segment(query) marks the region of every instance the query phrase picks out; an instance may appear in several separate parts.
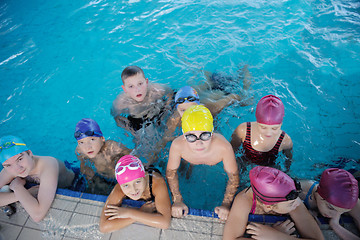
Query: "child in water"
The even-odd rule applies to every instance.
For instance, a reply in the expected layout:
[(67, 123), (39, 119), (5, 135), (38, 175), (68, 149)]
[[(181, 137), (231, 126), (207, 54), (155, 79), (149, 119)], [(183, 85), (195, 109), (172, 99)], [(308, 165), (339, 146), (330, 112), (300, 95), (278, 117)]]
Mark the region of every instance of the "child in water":
[[(301, 189), (300, 184), (281, 171), (274, 168), (261, 166), (257, 166), (250, 170), (249, 174), (251, 186), (239, 193), (235, 198), (227, 221), (224, 227), (223, 239), (260, 239), (264, 240), (269, 239), (296, 239), (292, 235), (296, 228), (302, 239), (309, 239), (320, 240), (324, 239), (321, 231), (315, 220), (308, 211), (298, 196)], [(250, 222), (248, 224), (248, 218), (249, 214), (271, 214), (276, 215), (285, 214), (289, 214), (293, 222), (289, 220), (282, 222), (275, 223), (273, 226)], [(250, 235), (248, 238), (245, 234)]]
[(261, 98), (257, 105), (256, 112), (256, 122), (248, 122), (240, 124), (234, 131), (232, 135), (231, 143), (235, 153), (242, 144), (244, 151), (244, 159), (259, 165), (268, 166), (274, 166), (278, 153), (282, 151), (286, 157), (285, 166), (287, 171), (289, 171), (292, 158), (292, 150), (293, 144), (290, 136), (281, 130), (284, 114), (284, 106), (280, 98), (273, 95), (268, 95), (262, 98)]
[(197, 165), (201, 164), (210, 165), (215, 165), (223, 161), (224, 169), (229, 178), (226, 189), (222, 205), (215, 208), (215, 212), (221, 220), (226, 220), (231, 204), (239, 184), (239, 175), (234, 153), (230, 144), (223, 136), (217, 133), (213, 133), (213, 119), (209, 110), (202, 105), (196, 105), (187, 109), (183, 115), (182, 120), (182, 127), (183, 135), (176, 138), (172, 143), (170, 149), (166, 173), (167, 180), (173, 197), (172, 216), (177, 217), (181, 217), (188, 214), (188, 208), (184, 203), (179, 190), (179, 184), (177, 170), (182, 159), (192, 164)]
[(360, 207), (358, 183), (352, 174), (343, 169), (333, 168), (329, 168), (323, 172), (319, 183), (311, 180), (305, 180), (301, 182), (303, 189), (300, 197), (309, 210), (317, 210), (325, 217), (330, 218), (329, 225), (341, 239), (360, 239), (360, 236), (358, 236), (341, 226), (339, 222), (342, 214), (347, 213), (352, 217), (357, 228), (360, 230)]
[(130, 153), (132, 151), (123, 145), (112, 140), (105, 140), (99, 126), (95, 120), (88, 118), (83, 118), (77, 123), (74, 135), (78, 143), (75, 152), (80, 163), (80, 172), (85, 175), (88, 182), (88, 190), (90, 193), (103, 194), (109, 194), (116, 181), (114, 177), (113, 172), (116, 162), (120, 157)]
[[(34, 221), (39, 222), (45, 217), (54, 199), (57, 187), (70, 187), (74, 178), (74, 173), (66, 168), (63, 162), (48, 156), (37, 156), (32, 153), (21, 138), (13, 136), (5, 136), (0, 139), (0, 161), (4, 168), (0, 173), (0, 189), (7, 185), (11, 191), (4, 192), (0, 192), (0, 206), (4, 206), (15, 202), (19, 202)], [(25, 182), (39, 184), (28, 189), (24, 188)]]
[(115, 120), (118, 126), (124, 128), (129, 131), (135, 136), (136, 131), (153, 123), (158, 123), (164, 117), (166, 112), (171, 109), (170, 105), (173, 93), (171, 89), (167, 86), (154, 83), (149, 83), (148, 78), (146, 78), (142, 69), (136, 66), (128, 66), (122, 72), (121, 77), (123, 84), (122, 88), (125, 92), (119, 94), (113, 102), (111, 113)]
[[(108, 197), (106, 202), (102, 210), (100, 218), (100, 231), (104, 233), (116, 231), (129, 225), (135, 222), (140, 222), (147, 225), (163, 229), (167, 229), (169, 227), (171, 219), (171, 205), (166, 183), (161, 174), (153, 170), (154, 169), (145, 170), (141, 162), (136, 156), (126, 155), (121, 158), (117, 163), (115, 169), (115, 175), (118, 183), (114, 188)], [(140, 209), (128, 208), (121, 206), (123, 199), (127, 197), (133, 200), (143, 200), (148, 201)]]

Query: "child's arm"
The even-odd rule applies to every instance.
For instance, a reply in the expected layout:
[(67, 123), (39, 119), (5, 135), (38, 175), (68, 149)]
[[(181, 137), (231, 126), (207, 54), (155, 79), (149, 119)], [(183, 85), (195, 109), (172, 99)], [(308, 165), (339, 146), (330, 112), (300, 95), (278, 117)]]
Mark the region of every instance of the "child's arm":
[(329, 224), (330, 226), (334, 231), (341, 239), (348, 240), (359, 240), (360, 238), (353, 233), (341, 226), (339, 223), (341, 215), (340, 213), (336, 213), (338, 214), (334, 217), (330, 219)]
[(169, 158), (166, 171), (166, 177), (168, 181), (169, 187), (173, 197), (172, 214), (172, 216), (176, 217), (180, 217), (185, 216), (188, 214), (188, 207), (183, 203), (183, 199), (179, 190), (179, 182), (178, 177), (177, 170), (179, 167), (181, 159), (180, 150), (176, 143), (177, 138), (171, 145), (169, 154)]
[(293, 144), (291, 139), (289, 135), (287, 134), (286, 134), (281, 145), (282, 151), (285, 156), (285, 167), (287, 172), (289, 172), (293, 156)]
[[(100, 222), (99, 227), (101, 232), (106, 233), (115, 231), (123, 228), (135, 222), (136, 221), (130, 218), (118, 218), (110, 220), (109, 221), (109, 217), (105, 215), (107, 210), (111, 209), (115, 209), (112, 207), (120, 206), (122, 201), (125, 196), (120, 187), (117, 183), (116, 185), (108, 197), (102, 210), (100, 218)], [(126, 208), (119, 207), (118, 208), (124, 209)]]
[(229, 178), (227, 183), (226, 190), (225, 192), (223, 201), (221, 206), (215, 208), (215, 213), (219, 214), (219, 219), (226, 220), (229, 213), (230, 207), (231, 204), (233, 200), (237, 190), (239, 186), (239, 175), (238, 168), (236, 162), (234, 153), (232, 147), (226, 140), (225, 149), (223, 153), (223, 159), (224, 169), (226, 172)]
[[(18, 201), (13, 192), (9, 192), (8, 191), (4, 192), (0, 192), (0, 206), (5, 206), (7, 205)], [(5, 169), (1, 169), (3, 170), (0, 173), (0, 188), (7, 187), (6, 185), (8, 185), (15, 177), (10, 175)]]
[(239, 148), (243, 142), (243, 140), (246, 134), (246, 123), (242, 123), (235, 129), (231, 137), (231, 141), (230, 142), (232, 146), (234, 152), (236, 152)]
[(30, 216), (35, 222), (40, 222), (46, 215), (54, 199), (57, 187), (58, 181), (58, 175), (59, 169), (58, 163), (56, 159), (51, 157), (41, 157), (42, 159), (38, 161), (39, 165), (41, 160), (43, 165), (41, 168), (43, 170), (40, 174), (40, 184), (38, 193), (37, 198), (34, 198), (28, 190), (24, 188), (25, 180), (18, 177), (13, 180), (10, 185), (10, 189), (13, 190), (16, 197), (27, 212)]
[(352, 217), (355, 223), (355, 224), (359, 231), (360, 231), (360, 200), (358, 200), (357, 204), (355, 206), (349, 213)]
[(226, 107), (232, 104), (236, 101), (238, 101), (240, 100), (240, 96), (236, 94), (229, 94), (220, 99), (216, 101), (212, 101), (209, 99), (204, 100), (204, 106), (208, 108), (214, 117), (218, 114)]

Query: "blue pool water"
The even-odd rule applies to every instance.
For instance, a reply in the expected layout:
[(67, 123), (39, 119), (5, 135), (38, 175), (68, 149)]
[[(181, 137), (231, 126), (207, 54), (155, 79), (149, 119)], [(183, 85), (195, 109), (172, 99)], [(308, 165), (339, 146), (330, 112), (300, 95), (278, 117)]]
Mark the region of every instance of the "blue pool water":
[[(24, 139), (35, 154), (55, 156), (60, 159), (76, 162), (74, 151), (76, 144), (73, 134), (76, 122), (84, 117), (95, 118), (107, 138), (123, 142), (129, 147), (133, 147), (132, 139), (116, 126), (110, 114), (111, 102), (121, 90), (120, 72), (128, 65), (138, 65), (143, 68), (150, 81), (168, 84), (175, 89), (187, 84), (197, 84), (205, 80), (203, 71), (217, 71), (235, 75), (238, 67), (248, 63), (253, 82), (251, 93), (257, 102), (261, 96), (272, 93), (282, 97), (286, 111), (283, 128), (291, 137), (294, 143), (294, 160), (290, 173), (300, 178), (311, 178), (319, 174), (329, 164), (341, 157), (350, 159), (343, 167), (359, 169), (360, 143), (360, 14), (360, 4), (357, 0), (287, 1), (274, 0), (230, 1), (205, 0), (197, 1), (100, 1), (52, 1), (36, 0), (32, 1), (4, 0), (0, 2), (0, 96), (0, 133), (18, 135)], [(221, 165), (213, 167), (196, 167), (190, 180), (181, 179), (181, 190), (190, 205), (195, 208), (212, 208), (221, 202), (225, 185), (225, 176)], [(255, 105), (244, 107), (235, 104), (225, 109), (217, 118), (218, 125), (217, 130), (229, 139), (233, 130), (242, 122), (255, 120), (254, 111)], [(161, 168), (166, 164), (168, 151), (164, 150), (161, 155)], [(204, 199), (204, 189), (208, 192)]]

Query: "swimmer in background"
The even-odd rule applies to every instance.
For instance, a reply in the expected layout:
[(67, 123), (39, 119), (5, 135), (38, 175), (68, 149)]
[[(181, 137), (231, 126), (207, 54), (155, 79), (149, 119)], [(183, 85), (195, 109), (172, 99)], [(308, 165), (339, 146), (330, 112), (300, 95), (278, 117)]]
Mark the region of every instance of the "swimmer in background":
[(121, 78), (123, 83), (122, 88), (124, 92), (119, 94), (113, 102), (111, 113), (119, 127), (121, 127), (130, 132), (135, 136), (136, 131), (153, 123), (158, 123), (165, 117), (167, 112), (171, 111), (170, 103), (171, 103), (173, 94), (172, 90), (167, 86), (155, 83), (149, 83), (148, 78), (146, 78), (142, 69), (136, 66), (128, 66), (122, 71)]
[(242, 144), (244, 151), (244, 159), (255, 164), (266, 166), (274, 166), (279, 152), (283, 152), (286, 158), (285, 163), (285, 167), (287, 172), (289, 171), (292, 159), (292, 150), (293, 144), (290, 136), (281, 130), (284, 114), (284, 106), (280, 98), (273, 95), (268, 95), (262, 98), (261, 98), (257, 105), (256, 112), (256, 122), (246, 122), (239, 125), (234, 131), (231, 138), (231, 144), (235, 153)]
[(179, 183), (177, 171), (182, 159), (192, 164), (197, 165), (203, 164), (211, 166), (223, 161), (224, 169), (229, 178), (227, 184), (222, 205), (215, 208), (215, 212), (221, 220), (226, 220), (233, 199), (239, 185), (239, 174), (234, 153), (230, 144), (223, 136), (217, 133), (213, 133), (213, 119), (209, 110), (205, 107), (201, 105), (197, 105), (191, 107), (184, 112), (182, 119), (182, 128), (183, 134), (175, 139), (171, 144), (166, 172), (167, 179), (173, 197), (172, 214), (173, 217), (181, 217), (188, 214), (188, 207), (184, 204), (183, 199), (179, 190)]
[[(100, 218), (100, 231), (104, 233), (112, 232), (123, 228), (135, 222), (139, 222), (157, 228), (166, 229), (169, 227), (171, 219), (171, 204), (166, 183), (164, 179), (156, 169), (151, 169), (145, 170), (143, 165), (137, 157), (129, 155), (121, 157), (116, 165), (115, 170), (115, 175), (118, 182), (108, 197), (102, 210)], [(139, 209), (130, 208), (121, 206), (121, 205), (124, 198), (129, 198), (133, 200), (143, 200), (148, 201)]]
[(360, 239), (360, 236), (358, 236), (341, 226), (339, 222), (342, 214), (349, 214), (353, 219), (356, 227), (360, 231), (360, 207), (358, 183), (352, 174), (345, 170), (336, 168), (329, 168), (323, 172), (319, 183), (311, 180), (303, 180), (301, 183), (303, 190), (300, 196), (307, 208), (314, 213), (315, 210), (325, 217), (330, 218), (329, 225), (341, 239)]
[[(8, 187), (11, 191), (5, 192), (0, 192), (0, 206), (4, 206), (15, 202), (19, 202), (25, 210), (35, 222), (40, 222), (46, 215), (55, 197), (57, 187), (63, 188), (71, 186), (74, 177), (74, 173), (65, 167), (63, 162), (49, 156), (37, 156), (32, 153), (21, 138), (13, 136), (5, 136), (0, 139), (0, 161), (4, 168), (0, 173), (0, 188)], [(27, 189), (23, 186), (27, 183), (31, 183), (40, 184)]]
[(108, 194), (116, 183), (113, 172), (117, 159), (132, 152), (122, 144), (111, 140), (105, 140), (99, 126), (95, 120), (88, 118), (83, 118), (77, 123), (74, 135), (78, 143), (75, 152), (80, 163), (80, 171), (85, 177), (88, 183), (87, 192), (98, 194)]
[[(296, 228), (302, 239), (307, 239), (322, 240), (324, 238), (320, 229), (316, 222), (298, 196), (301, 189), (300, 184), (281, 171), (274, 168), (261, 166), (257, 166), (250, 170), (249, 174), (251, 186), (243, 190), (236, 196), (231, 208), (229, 216), (224, 228), (223, 240), (244, 239), (277, 239), (281, 240), (290, 239), (297, 239), (293, 234)], [(289, 214), (292, 219), (282, 222), (278, 222), (271, 226), (253, 222), (248, 223), (248, 218), (249, 214), (269, 214), (276, 215)]]

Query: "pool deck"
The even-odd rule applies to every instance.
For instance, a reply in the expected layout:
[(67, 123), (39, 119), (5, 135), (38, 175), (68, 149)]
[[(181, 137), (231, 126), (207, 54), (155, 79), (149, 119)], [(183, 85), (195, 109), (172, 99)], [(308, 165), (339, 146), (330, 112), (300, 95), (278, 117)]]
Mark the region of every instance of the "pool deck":
[[(224, 225), (218, 218), (195, 216), (190, 215), (182, 219), (172, 219), (170, 228), (166, 230), (157, 229), (138, 223), (133, 224), (121, 230), (107, 234), (100, 233), (98, 229), (99, 218), (104, 202), (85, 199), (77, 197), (73, 197), (57, 194), (55, 199), (49, 212), (45, 219), (38, 224), (33, 221), (21, 206), (17, 203), (17, 213), (8, 218), (2, 210), (0, 213), (0, 240), (11, 240), (56, 239), (62, 240), (81, 239), (99, 239), (110, 240), (125, 239), (148, 240), (181, 239), (212, 240), (222, 239), (222, 233)], [(339, 239), (329, 227), (327, 224), (322, 224), (321, 228), (326, 239), (332, 240)], [(354, 228), (353, 224), (347, 224), (346, 228)]]

